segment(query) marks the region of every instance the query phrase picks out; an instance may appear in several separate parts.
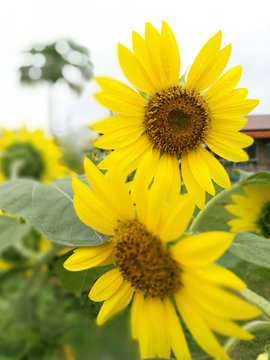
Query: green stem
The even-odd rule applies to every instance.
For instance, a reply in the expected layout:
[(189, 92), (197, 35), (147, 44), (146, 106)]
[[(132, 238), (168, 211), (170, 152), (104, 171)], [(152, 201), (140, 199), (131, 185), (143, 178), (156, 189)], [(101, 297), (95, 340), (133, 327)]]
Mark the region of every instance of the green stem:
[(263, 314), (269, 318), (270, 318), (270, 302), (258, 295), (252, 291), (246, 288), (247, 289), (242, 290), (241, 293), (246, 299), (260, 310), (264, 313)]
[(220, 198), (229, 193), (232, 192), (241, 185), (239, 182), (235, 184), (228, 190), (224, 190), (222, 191), (211, 199), (205, 206), (203, 210), (200, 211), (191, 225), (190, 229), (189, 230), (190, 232), (194, 232), (195, 231), (205, 215), (211, 208), (214, 205), (220, 200)]
[[(270, 331), (270, 322), (260, 321), (254, 321), (249, 323), (242, 327), (247, 331), (250, 332), (256, 332), (254, 331), (265, 329)], [(234, 338), (230, 338), (225, 344), (223, 347), (225, 351), (229, 354), (241, 340)], [(216, 359), (214, 360), (219, 360), (217, 359)]]

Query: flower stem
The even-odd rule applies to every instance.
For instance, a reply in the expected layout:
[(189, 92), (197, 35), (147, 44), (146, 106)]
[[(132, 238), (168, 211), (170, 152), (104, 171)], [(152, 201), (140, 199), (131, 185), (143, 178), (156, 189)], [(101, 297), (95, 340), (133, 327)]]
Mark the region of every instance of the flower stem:
[[(255, 321), (248, 323), (244, 326), (243, 327), (246, 331), (251, 332), (255, 332), (255, 331), (264, 329), (270, 331), (270, 322), (262, 321)], [(234, 338), (230, 338), (225, 344), (223, 347), (224, 350), (229, 354), (241, 340), (239, 339)], [(214, 359), (217, 360), (219, 359)]]
[[(241, 293), (246, 299), (260, 310), (264, 313), (263, 314), (269, 318), (270, 318), (270, 302), (265, 299), (247, 288), (243, 290), (242, 289)], [(269, 323), (270, 325), (270, 321), (269, 319)]]
[(223, 196), (228, 194), (232, 192), (241, 185), (239, 182), (235, 184), (228, 190), (224, 190), (222, 191), (211, 199), (205, 206), (203, 210), (200, 211), (191, 225), (189, 230), (190, 232), (194, 232), (198, 227), (198, 226), (207, 212), (211, 209), (211, 207), (215, 205)]

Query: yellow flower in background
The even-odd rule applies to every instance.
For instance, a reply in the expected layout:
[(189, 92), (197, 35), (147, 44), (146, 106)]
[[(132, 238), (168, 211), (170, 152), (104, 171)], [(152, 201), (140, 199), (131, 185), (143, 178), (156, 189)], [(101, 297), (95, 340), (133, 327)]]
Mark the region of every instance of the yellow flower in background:
[(59, 163), (62, 154), (55, 144), (53, 138), (46, 137), (41, 129), (33, 132), (27, 131), (25, 126), (20, 130), (10, 131), (1, 128), (0, 141), (0, 181), (3, 182), (5, 180), (13, 178), (14, 176), (32, 178), (39, 180), (45, 183), (49, 183), (57, 179), (70, 175), (71, 171), (67, 168)]
[(253, 185), (247, 185), (243, 187), (245, 192), (247, 196), (237, 195), (232, 195), (231, 197), (235, 204), (226, 205), (225, 207), (229, 212), (238, 217), (238, 219), (234, 219), (228, 222), (231, 227), (231, 232), (251, 231), (255, 231), (261, 235), (265, 237), (270, 238), (270, 187), (265, 185), (258, 185), (256, 189)]
[(132, 37), (133, 53), (121, 43), (118, 48), (118, 55), (121, 67), (126, 77), (138, 91), (118, 81), (104, 77), (95, 78), (103, 91), (95, 95), (98, 101), (111, 110), (119, 114), (108, 118), (91, 127), (104, 135), (94, 143), (99, 148), (116, 149), (99, 164), (100, 169), (108, 169), (112, 158), (120, 164), (120, 170), (127, 174), (136, 169), (141, 158), (150, 147), (154, 149), (153, 156), (158, 159), (161, 155), (166, 157), (164, 168), (176, 188), (180, 189), (180, 180), (178, 159), (181, 159), (181, 172), (188, 192), (197, 191), (196, 203), (202, 209), (205, 203), (205, 191), (215, 196), (215, 191), (212, 180), (225, 188), (230, 188), (230, 180), (225, 170), (219, 162), (202, 144), (205, 144), (218, 155), (228, 160), (238, 162), (248, 160), (248, 155), (242, 149), (252, 144), (253, 138), (238, 132), (248, 121), (243, 117), (258, 105), (259, 101), (251, 99), (245, 100), (249, 90), (242, 88), (234, 89), (241, 77), (242, 67), (237, 65), (220, 77), (228, 62), (231, 50), (231, 44), (220, 50), (221, 40), (221, 31), (217, 32), (202, 48), (191, 66), (187, 76), (186, 85), (183, 77), (178, 81), (180, 70), (180, 57), (177, 43), (173, 32), (163, 20), (161, 34), (148, 22), (145, 28), (145, 40), (134, 31)]
[(115, 262), (115, 268), (102, 275), (94, 284), (89, 295), (90, 299), (97, 302), (104, 301), (96, 321), (100, 326), (112, 316), (124, 308), (132, 301), (132, 334), (134, 339), (138, 339), (142, 358), (156, 357), (171, 358), (171, 348), (177, 359), (186, 360), (191, 357), (177, 313), (177, 309), (198, 344), (209, 354), (222, 360), (228, 360), (229, 356), (224, 352), (212, 331), (225, 335), (247, 340), (254, 337), (231, 320), (257, 317), (260, 313), (255, 307), (222, 287), (240, 291), (247, 286), (230, 271), (212, 263), (223, 254), (232, 242), (234, 235), (227, 232), (208, 232), (186, 237), (177, 242), (172, 242), (182, 236), (192, 216), (195, 206), (194, 194), (181, 195), (170, 186), (165, 174), (161, 171), (157, 174), (150, 188), (151, 172), (154, 166), (151, 153), (147, 152), (134, 177), (131, 195), (129, 193), (122, 175), (114, 163), (105, 176), (100, 172), (90, 160), (86, 159), (84, 164), (87, 179), (92, 189), (73, 177), (74, 207), (79, 218), (87, 225), (103, 233), (111, 236), (111, 240), (98, 246), (81, 247), (74, 250), (74, 254), (65, 261), (64, 267), (71, 271), (79, 271)]

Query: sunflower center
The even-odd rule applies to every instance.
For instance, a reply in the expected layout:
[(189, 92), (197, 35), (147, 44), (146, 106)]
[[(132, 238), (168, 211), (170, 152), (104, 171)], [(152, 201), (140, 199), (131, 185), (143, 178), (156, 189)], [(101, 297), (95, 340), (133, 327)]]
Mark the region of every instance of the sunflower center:
[(260, 234), (265, 237), (268, 238), (270, 238), (270, 203), (268, 200), (265, 205), (262, 207), (260, 216), (256, 223), (258, 227), (260, 230)]
[(16, 177), (30, 177), (39, 180), (42, 176), (45, 169), (45, 163), (41, 153), (30, 143), (16, 142), (5, 149), (3, 153), (2, 160), (2, 168), (7, 178), (13, 177), (15, 170), (16, 174)]
[(115, 231), (115, 235), (114, 242), (116, 262), (121, 272), (124, 279), (131, 283), (131, 286), (134, 286), (136, 290), (140, 291), (145, 294), (154, 297), (167, 297), (175, 293), (180, 286), (180, 270), (178, 264), (171, 256), (164, 243), (157, 237), (149, 233), (144, 225), (135, 219), (133, 220), (128, 220), (124, 222), (120, 222)]
[(151, 142), (159, 149), (166, 153), (173, 154), (180, 156), (187, 153), (191, 150), (197, 148), (199, 144), (203, 143), (208, 133), (210, 122), (209, 108), (202, 96), (192, 90), (188, 90), (179, 85), (168, 89), (157, 92), (149, 101), (145, 114), (146, 133)]

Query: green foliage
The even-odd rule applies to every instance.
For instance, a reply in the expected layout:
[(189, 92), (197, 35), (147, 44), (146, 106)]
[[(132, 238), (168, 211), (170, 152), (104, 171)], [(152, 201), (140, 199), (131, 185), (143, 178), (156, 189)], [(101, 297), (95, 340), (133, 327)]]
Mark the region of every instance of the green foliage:
[(95, 280), (107, 271), (115, 267), (113, 264), (109, 265), (96, 267), (89, 269), (81, 271), (69, 271), (65, 269), (63, 265), (67, 258), (71, 256), (73, 252), (70, 252), (60, 257), (59, 257), (55, 264), (54, 269), (60, 280), (64, 288), (69, 292), (80, 293), (91, 287)]
[(0, 230), (1, 228), (0, 237), (0, 251), (2, 251), (11, 245), (20, 240), (27, 234), (31, 227), (31, 225), (27, 223), (23, 222), (19, 219), (8, 216), (2, 215), (0, 217)]
[(236, 234), (235, 238), (229, 249), (229, 251), (240, 258), (249, 262), (253, 264), (261, 266), (266, 268), (270, 268), (270, 241), (260, 236), (250, 233), (241, 232)]
[[(66, 75), (65, 77), (65, 67), (70, 66), (74, 67), (80, 71), (82, 79), (89, 80), (93, 77), (93, 65), (89, 58), (89, 50), (85, 47), (77, 44), (73, 41), (67, 40), (60, 40), (51, 44), (43, 46), (39, 45), (32, 48), (28, 53), (30, 56), (32, 53), (33, 65), (23, 66), (19, 69), (21, 74), (21, 83), (34, 83), (42, 80), (54, 83), (59, 79), (63, 79), (67, 82), (69, 86), (79, 94), (83, 91), (83, 85), (81, 81), (70, 81)], [(35, 66), (35, 60), (41, 60), (44, 64)]]
[[(0, 208), (4, 211), (10, 214), (23, 217), (27, 220), (49, 239), (68, 246), (74, 246), (99, 245), (108, 239), (108, 236), (101, 234), (82, 223), (75, 212), (73, 205), (73, 192), (71, 184), (71, 178), (66, 178), (49, 185), (44, 185), (32, 180), (20, 179), (7, 182), (0, 185)], [(84, 176), (80, 176), (79, 179), (88, 184)]]

